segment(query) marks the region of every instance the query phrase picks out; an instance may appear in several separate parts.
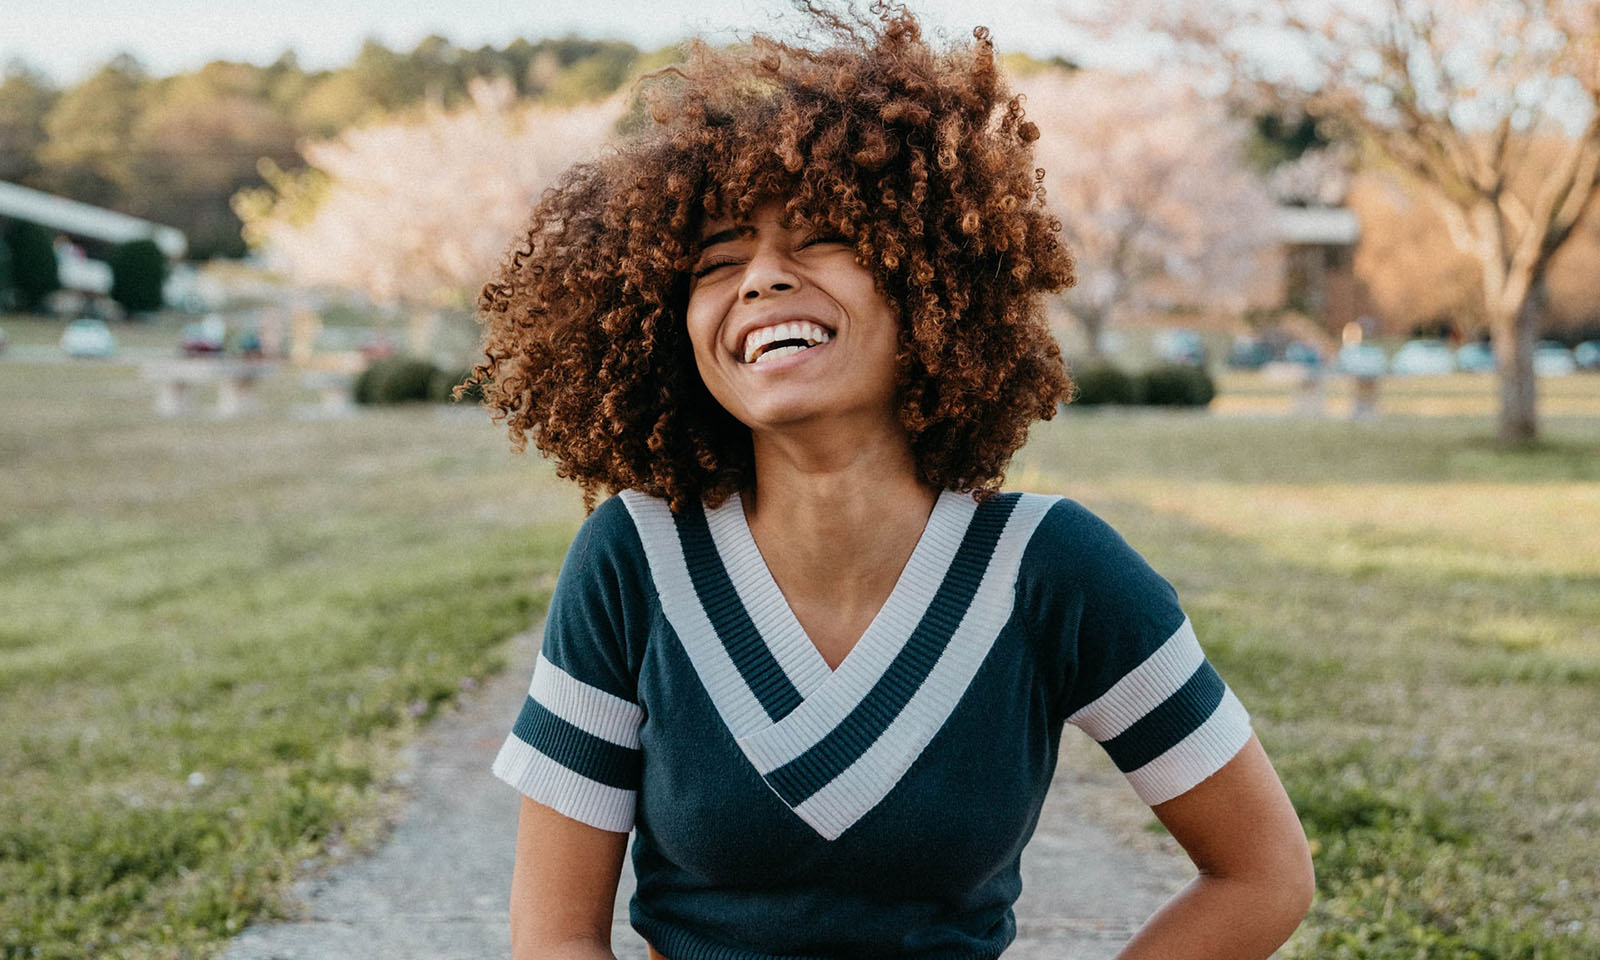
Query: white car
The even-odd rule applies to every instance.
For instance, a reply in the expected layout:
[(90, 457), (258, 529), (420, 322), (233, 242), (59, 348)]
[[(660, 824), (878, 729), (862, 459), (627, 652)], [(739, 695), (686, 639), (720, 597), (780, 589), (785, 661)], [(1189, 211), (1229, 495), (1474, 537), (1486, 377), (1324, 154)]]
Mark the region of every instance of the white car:
[(115, 355), (117, 347), (115, 339), (107, 325), (102, 320), (91, 318), (80, 318), (70, 322), (63, 332), (60, 341), (60, 347), (68, 356), (78, 358), (107, 358)]
[(1567, 376), (1575, 373), (1578, 367), (1573, 352), (1557, 341), (1541, 341), (1536, 345), (1533, 356), (1533, 368), (1536, 376), (1547, 377)]
[(1453, 373), (1456, 368), (1455, 356), (1447, 344), (1439, 340), (1410, 340), (1403, 344), (1391, 359), (1390, 370), (1395, 375), (1437, 375)]

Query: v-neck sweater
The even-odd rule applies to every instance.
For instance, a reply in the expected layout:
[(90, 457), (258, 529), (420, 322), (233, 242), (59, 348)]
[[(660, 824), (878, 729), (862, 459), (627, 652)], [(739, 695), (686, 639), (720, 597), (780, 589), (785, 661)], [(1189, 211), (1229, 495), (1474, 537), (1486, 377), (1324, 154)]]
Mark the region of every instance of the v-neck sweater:
[(603, 830), (637, 832), (632, 854), (639, 885), (629, 909), (634, 928), (670, 960), (766, 960), (828, 957), (975, 960), (998, 957), (1016, 935), (1012, 907), (1021, 890), (1020, 862), (1055, 768), (1061, 730), (1070, 722), (1101, 743), (1143, 801), (1153, 805), (1187, 792), (1237, 754), (1251, 734), (1247, 713), (1204, 656), (1173, 589), (1110, 527), (1072, 500), (1033, 494), (942, 494), (886, 603), (837, 669), (830, 669), (783, 598), (751, 535), (739, 499), (675, 513), (661, 500), (629, 490), (603, 503), (580, 528), (557, 579), (529, 694), (494, 764), (494, 773), (540, 804)]

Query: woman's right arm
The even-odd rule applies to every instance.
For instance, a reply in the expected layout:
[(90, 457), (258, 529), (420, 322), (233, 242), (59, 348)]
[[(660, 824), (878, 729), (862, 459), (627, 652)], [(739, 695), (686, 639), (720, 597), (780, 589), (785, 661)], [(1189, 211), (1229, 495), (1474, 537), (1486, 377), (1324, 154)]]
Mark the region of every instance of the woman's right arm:
[(512, 953), (514, 960), (612, 960), (611, 935), (615, 898), (629, 834), (603, 830), (567, 817), (524, 796), (520, 813), (510, 906)]

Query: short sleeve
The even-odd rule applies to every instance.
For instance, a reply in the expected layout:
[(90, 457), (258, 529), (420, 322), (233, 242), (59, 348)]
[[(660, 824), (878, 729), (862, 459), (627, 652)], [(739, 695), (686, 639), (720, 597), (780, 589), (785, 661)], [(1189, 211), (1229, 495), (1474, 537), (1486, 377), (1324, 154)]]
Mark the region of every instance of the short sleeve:
[(1061, 687), (1056, 692), (1057, 714), (1099, 742), (1145, 803), (1154, 805), (1183, 794), (1221, 768), (1248, 742), (1251, 731), (1248, 713), (1205, 656), (1173, 588), (1105, 522), (1069, 499), (1053, 505), (1031, 540), (1019, 577), (1019, 593), (1036, 621), (1034, 629)]
[(601, 829), (625, 833), (632, 828), (642, 766), (639, 730), (645, 714), (636, 699), (639, 651), (646, 628), (643, 606), (648, 584), (642, 580), (642, 550), (624, 505), (613, 497), (584, 522), (567, 553), (549, 604), (541, 649), (524, 704), (492, 767), (494, 774), (530, 798), (572, 818)]

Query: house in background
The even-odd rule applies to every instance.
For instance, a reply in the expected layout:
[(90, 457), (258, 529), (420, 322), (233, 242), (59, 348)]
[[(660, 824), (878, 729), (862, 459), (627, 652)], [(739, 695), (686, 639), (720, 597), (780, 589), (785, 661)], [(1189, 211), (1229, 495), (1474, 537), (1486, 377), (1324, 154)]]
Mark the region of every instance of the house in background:
[(187, 251), (187, 236), (179, 229), (7, 182), (0, 182), (0, 221), (8, 219), (31, 221), (57, 234), (55, 247), (59, 279), (66, 299), (75, 300), (72, 309), (107, 296), (111, 288), (112, 276), (107, 259), (117, 245), (138, 239), (150, 239), (170, 261), (180, 261)]

